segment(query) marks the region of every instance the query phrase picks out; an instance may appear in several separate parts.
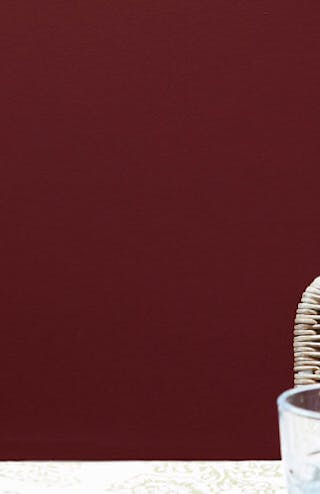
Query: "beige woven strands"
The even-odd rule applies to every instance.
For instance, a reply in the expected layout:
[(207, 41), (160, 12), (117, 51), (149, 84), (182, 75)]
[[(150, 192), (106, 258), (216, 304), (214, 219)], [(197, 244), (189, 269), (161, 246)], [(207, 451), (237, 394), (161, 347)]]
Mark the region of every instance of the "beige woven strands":
[(307, 287), (302, 296), (301, 303), (299, 303), (296, 315), (294, 330), (294, 382), (295, 386), (320, 383), (320, 275)]

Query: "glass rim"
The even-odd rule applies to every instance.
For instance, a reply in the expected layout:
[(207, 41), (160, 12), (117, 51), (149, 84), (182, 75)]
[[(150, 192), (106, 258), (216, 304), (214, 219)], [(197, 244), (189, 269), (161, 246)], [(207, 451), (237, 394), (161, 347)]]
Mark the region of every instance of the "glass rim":
[(297, 388), (292, 388), (285, 391), (280, 394), (277, 399), (277, 403), (279, 411), (287, 411), (304, 417), (309, 418), (320, 420), (320, 412), (305, 409), (292, 404), (287, 401), (289, 397), (301, 393), (313, 390), (318, 390), (320, 394), (320, 384), (312, 384), (310, 385), (304, 385)]

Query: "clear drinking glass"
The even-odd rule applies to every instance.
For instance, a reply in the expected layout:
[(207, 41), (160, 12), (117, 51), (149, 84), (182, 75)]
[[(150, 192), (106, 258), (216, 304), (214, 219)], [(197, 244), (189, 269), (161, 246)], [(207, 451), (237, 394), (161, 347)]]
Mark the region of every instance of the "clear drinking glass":
[(286, 476), (289, 494), (320, 494), (320, 385), (308, 385), (286, 391), (279, 396), (278, 400), (281, 453)]

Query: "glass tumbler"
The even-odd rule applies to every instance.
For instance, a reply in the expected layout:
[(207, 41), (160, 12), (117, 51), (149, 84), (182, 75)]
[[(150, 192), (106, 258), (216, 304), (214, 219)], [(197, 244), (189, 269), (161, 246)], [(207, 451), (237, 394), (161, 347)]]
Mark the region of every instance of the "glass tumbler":
[(307, 385), (286, 391), (280, 395), (277, 401), (279, 413), (279, 421), (281, 452), (287, 483), (289, 494), (320, 494), (320, 385)]

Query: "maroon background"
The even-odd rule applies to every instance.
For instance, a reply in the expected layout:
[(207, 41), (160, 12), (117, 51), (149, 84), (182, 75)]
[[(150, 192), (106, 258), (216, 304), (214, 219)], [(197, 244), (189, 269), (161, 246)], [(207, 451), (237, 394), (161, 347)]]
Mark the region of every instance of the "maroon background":
[(303, 289), (319, 272), (319, 166), (320, 2), (195, 0), (85, 1), (2, 1), (0, 6), (1, 80), (1, 167), (0, 176), (1, 262), (0, 458), (134, 458), (209, 459), (274, 458), (279, 456), (275, 397), (292, 383), (291, 329), (296, 303)]

